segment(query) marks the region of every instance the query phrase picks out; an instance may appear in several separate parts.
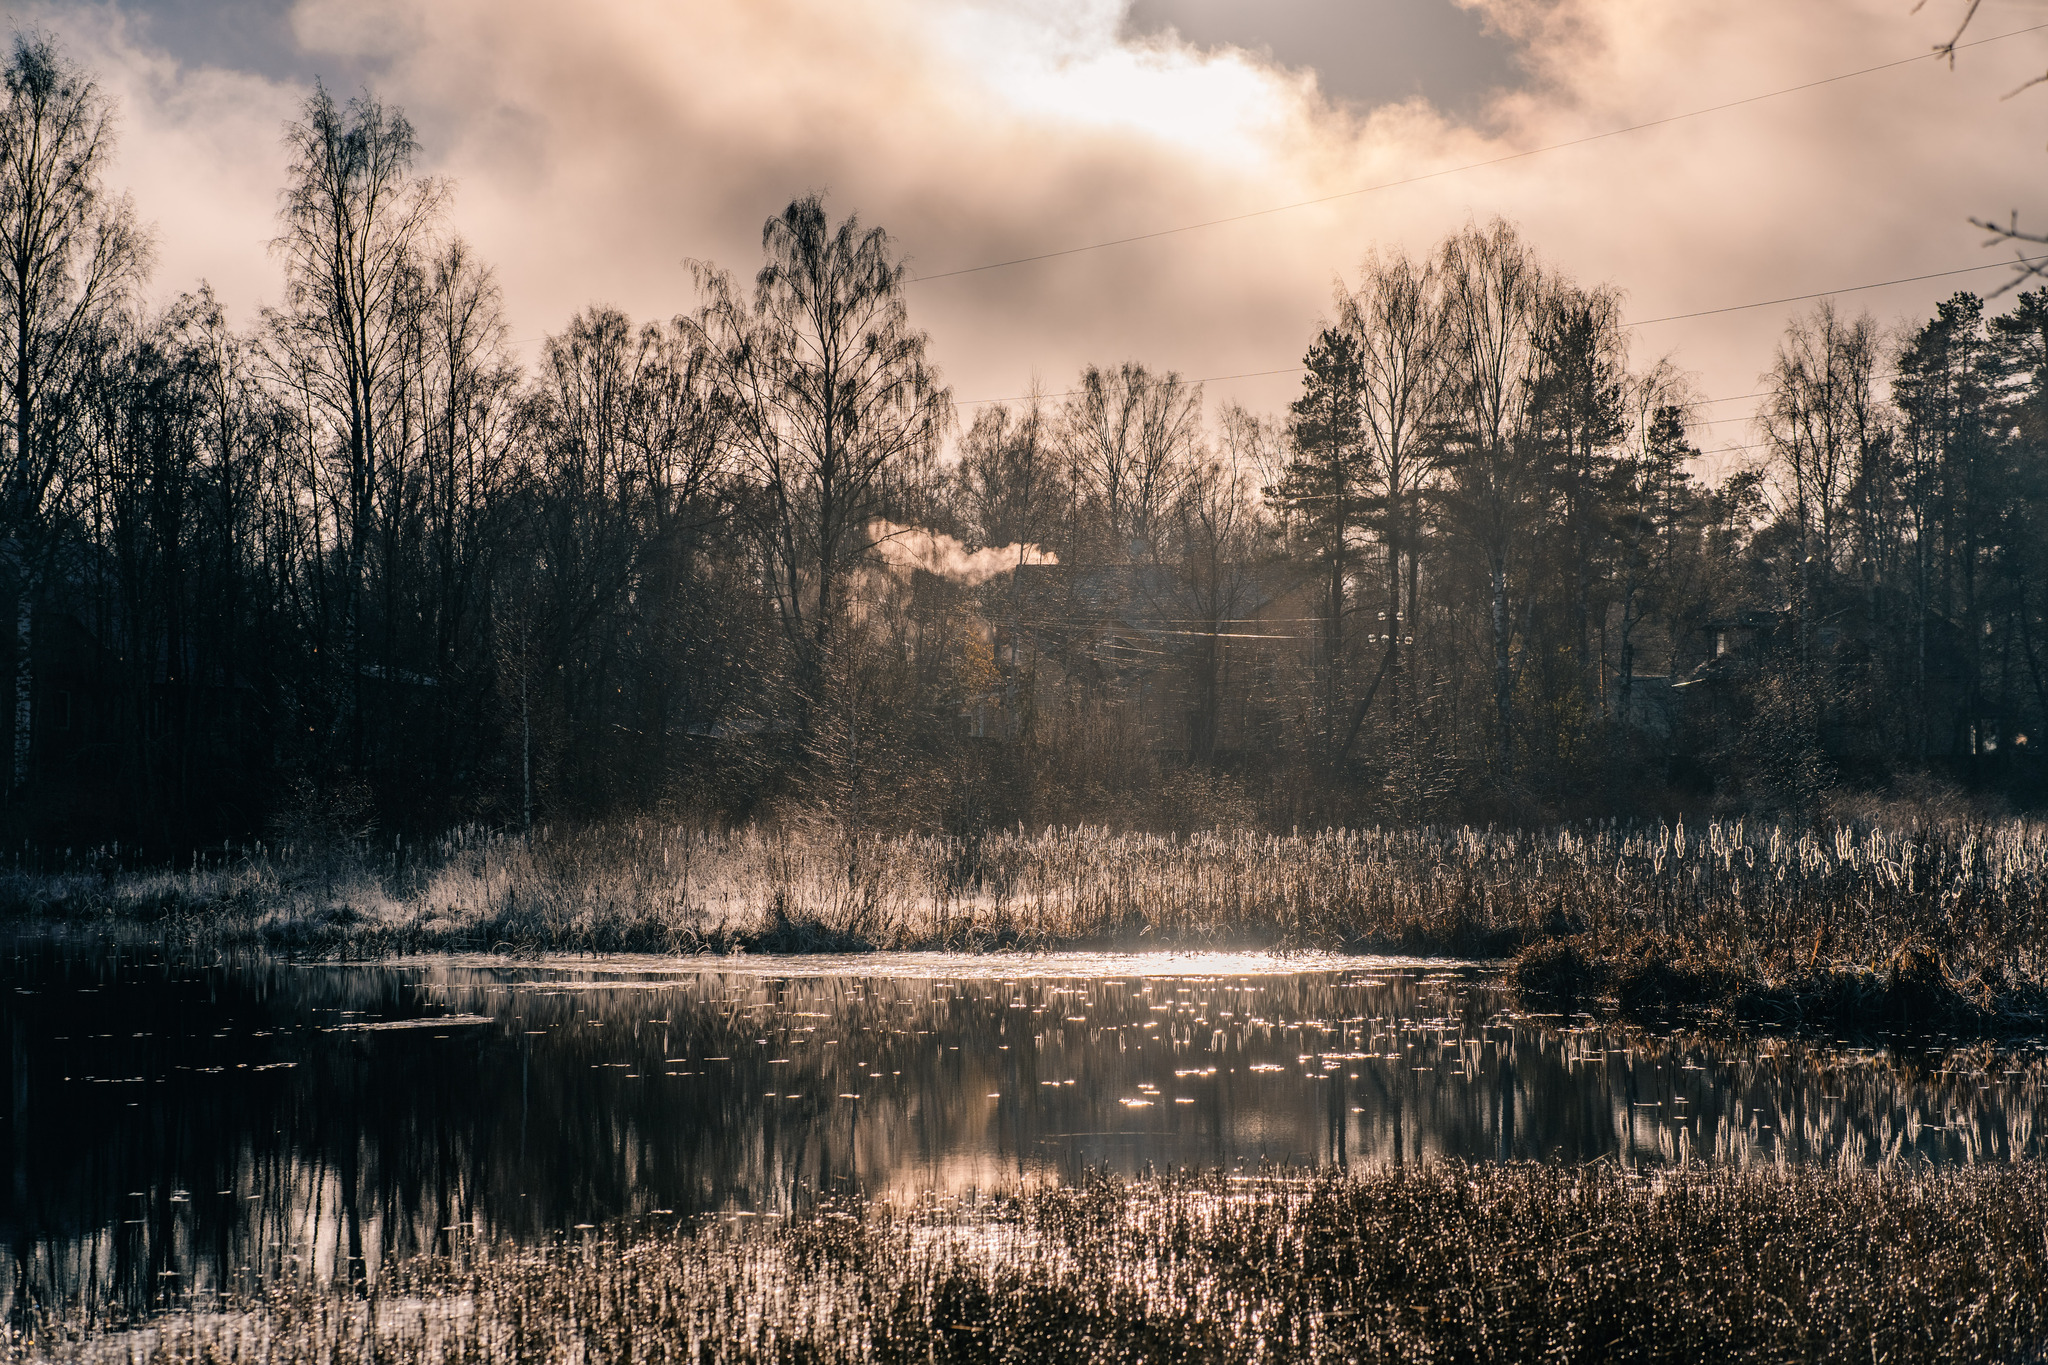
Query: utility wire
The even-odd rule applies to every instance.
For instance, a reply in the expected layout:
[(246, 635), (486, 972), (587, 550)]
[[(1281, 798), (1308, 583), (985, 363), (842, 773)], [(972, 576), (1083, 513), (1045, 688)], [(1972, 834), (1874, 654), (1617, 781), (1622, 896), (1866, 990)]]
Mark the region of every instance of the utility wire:
[[(1946, 44), (1927, 54), (1917, 55), (1673, 115), (1497, 157), (1329, 195), (1195, 223), (991, 263), (907, 278), (909, 284), (975, 274), (1186, 233), (1363, 195), (1513, 161), (1665, 125), (1913, 64), (1927, 57), (1953, 59), (1953, 53), (2048, 29), (2048, 22), (1958, 44)], [(1625, 325), (1644, 326), (1827, 296), (1991, 268), (1979, 266), (1824, 292), (1637, 321)], [(1302, 372), (1300, 366), (1282, 369), (1211, 377), (1188, 382), (1204, 383)], [(974, 400), (960, 406), (980, 406), (1026, 399), (1020, 398)], [(2046, 255), (1997, 264), (2029, 264), (2048, 260)], [(539, 343), (547, 337), (515, 338), (515, 344)], [(1065, 391), (1043, 397), (1067, 397), (1074, 391)]]
[(1996, 261), (1976, 266), (1935, 272), (1833, 290), (1828, 290), (1641, 320), (1622, 324), (1632, 327), (1711, 316), (1794, 302), (1805, 301), (1849, 293), (1978, 272), (1985, 270), (2035, 264), (2048, 260), (2048, 255)]
[[(1854, 293), (1997, 269), (2048, 262), (2048, 255), (2000, 260), (1974, 266), (1927, 273), (1790, 296), (1775, 298), (1622, 323), (1623, 327), (1636, 327), (1724, 314)], [(1305, 373), (1305, 366), (1294, 366), (1270, 370), (1180, 380), (1186, 384), (1201, 384), (1251, 378)], [(957, 405), (963, 407), (979, 407), (1002, 403), (1029, 401), (1035, 395), (1022, 395), (1017, 397), (970, 400)], [(1691, 406), (1765, 396), (1757, 393), (1699, 400)], [(1080, 389), (1037, 394), (1041, 398), (1058, 398), (1079, 394)]]
[[(908, 283), (920, 283), (981, 273), (1168, 237), (1283, 213), (1517, 161), (1542, 154), (1622, 136), (1918, 63), (1927, 60), (1941, 61), (1952, 49), (1917, 55), (1584, 136), (1349, 190), (1203, 221), (957, 269), (910, 277)], [(1954, 51), (1977, 47), (2048, 29), (2048, 22), (1954, 45)]]

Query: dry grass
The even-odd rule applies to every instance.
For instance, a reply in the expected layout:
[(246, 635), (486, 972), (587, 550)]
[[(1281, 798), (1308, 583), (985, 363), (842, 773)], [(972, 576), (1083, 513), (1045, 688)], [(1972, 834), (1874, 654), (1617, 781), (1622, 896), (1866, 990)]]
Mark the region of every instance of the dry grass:
[(1274, 835), (1217, 831), (1182, 837), (1076, 829), (998, 832), (976, 839), (875, 835), (828, 823), (712, 832), (635, 823), (519, 838), (466, 829), (424, 847), (250, 850), (174, 873), (20, 872), (0, 877), (0, 903), (31, 917), (152, 924), (151, 932), (239, 937), (288, 951), (345, 954), (448, 949), (653, 952), (1036, 948), (1068, 945), (1289, 946), (1503, 957), (1520, 952), (1515, 979), (1530, 999), (1570, 1004), (1605, 998), (1638, 1013), (1674, 1006), (1797, 1023), (1902, 1022), (1995, 1030), (2042, 1027), (2048, 997), (2048, 824), (2013, 820), (1898, 831), (1847, 824), (1817, 832), (1746, 823), (1568, 828), (1535, 833), (1445, 827)]
[(900, 1211), (883, 1206), (829, 1206), (788, 1224), (738, 1218), (693, 1229), (613, 1229), (538, 1248), (483, 1244), (456, 1258), (402, 1262), (369, 1286), (284, 1285), (170, 1310), (140, 1324), (93, 1324), (86, 1306), (21, 1315), (0, 1358), (163, 1365), (257, 1359), (284, 1365), (337, 1362), (1100, 1361), (2012, 1362), (2048, 1359), (2048, 1168), (2036, 1165), (1931, 1171), (1681, 1169), (1644, 1175), (1614, 1169), (1448, 1163), (1347, 1177), (1113, 1181)]

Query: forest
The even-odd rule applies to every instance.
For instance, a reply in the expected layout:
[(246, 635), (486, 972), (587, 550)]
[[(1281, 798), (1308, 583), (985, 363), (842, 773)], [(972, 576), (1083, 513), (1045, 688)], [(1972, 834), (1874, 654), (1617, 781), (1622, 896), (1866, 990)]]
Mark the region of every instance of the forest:
[(1115, 357), (1011, 402), (958, 403), (913, 318), (902, 252), (885, 230), (802, 195), (765, 221), (759, 266), (694, 265), (694, 306), (654, 321), (595, 306), (565, 320), (523, 364), (490, 268), (461, 239), (452, 187), (422, 172), (418, 136), (397, 108), (315, 87), (284, 134), (290, 164), (273, 242), (282, 303), (232, 320), (209, 291), (152, 295), (150, 234), (133, 202), (107, 183), (116, 111), (97, 83), (43, 35), (15, 37), (0, 124), (0, 617), (9, 770), (0, 833), (17, 841), (175, 848), (268, 835), (510, 829), (644, 813), (720, 826), (813, 809), (865, 828), (952, 833), (1076, 824), (1167, 830), (1465, 821), (1522, 824), (1614, 815), (1807, 815), (1886, 793), (1940, 790), (2026, 807), (2044, 788), (2032, 751), (2048, 723), (2048, 289), (1955, 297), (1904, 329), (1826, 301), (1793, 315), (1759, 370), (1751, 446), (1738, 463), (1701, 456), (1705, 408), (1676, 363), (1632, 353), (1620, 288), (1569, 278), (1509, 221), (1465, 222), (1423, 254), (1371, 248), (1322, 321), (1304, 319), (1301, 392), (1282, 414), (1215, 402), (1179, 373)]

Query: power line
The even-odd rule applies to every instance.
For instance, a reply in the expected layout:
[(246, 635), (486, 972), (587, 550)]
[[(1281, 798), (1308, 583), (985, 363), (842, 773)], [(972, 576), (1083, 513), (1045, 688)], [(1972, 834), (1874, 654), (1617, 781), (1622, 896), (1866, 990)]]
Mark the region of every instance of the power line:
[(1660, 323), (1704, 317), (1887, 287), (1995, 269), (2034, 264), (2048, 260), (2048, 255), (1997, 261), (1976, 266), (1928, 273), (1832, 290), (1828, 290), (1630, 322), (1624, 326), (1645, 326)]
[[(1972, 266), (1865, 283), (1846, 287), (1695, 311), (1688, 313), (1624, 322), (1623, 327), (1635, 327), (1730, 313), (1873, 290), (1990, 270), (2048, 262), (2048, 255), (2032, 257), (2020, 257)], [(1305, 373), (1305, 366), (1293, 366), (1276, 369), (1180, 380), (1184, 384), (1203, 384), (1243, 379)], [(963, 401), (959, 407), (979, 407), (1004, 403), (1029, 401), (1033, 398), (1060, 398), (1078, 394), (1082, 390), (1075, 389), (1030, 395)], [(1766, 396), (1763, 392), (1700, 400), (1683, 406), (1698, 406)]]
[[(1920, 274), (1838, 288), (1652, 318), (1623, 322), (1624, 327), (1636, 327), (1705, 317), (1836, 296), (1985, 271), (2048, 262), (2048, 255), (2001, 260), (1973, 266)], [(1304, 366), (1290, 366), (1275, 369), (1184, 379), (1183, 384), (1202, 384), (1304, 373)], [(1005, 403), (1030, 401), (1033, 397), (1054, 398), (1073, 396), (1082, 390), (1074, 389), (1008, 397), (962, 401), (959, 407), (979, 407)], [(1692, 406), (1765, 396), (1759, 393), (1698, 400)]]
[[(1921, 54), (1651, 120), (1507, 154), (1336, 193), (1174, 227), (910, 278), (912, 284), (976, 274), (1173, 236), (1292, 211), (1485, 168), (1663, 126), (1905, 66), (1929, 59), (1940, 60), (1943, 52)], [(2047, 22), (1955, 45), (1955, 50), (1977, 47), (2048, 29)]]
[[(1329, 195), (1200, 222), (986, 264), (908, 278), (909, 284), (979, 273), (1185, 233), (1363, 195), (1500, 164), (1670, 124), (1910, 65), (1930, 55), (1938, 60), (1945, 55), (2048, 29), (2046, 22), (1940, 48), (1934, 52), (1896, 60), (1660, 118), (1483, 160)], [(1643, 326), (1708, 316), (1978, 271), (2005, 264), (2033, 264), (2048, 260), (2047, 255), (1910, 277), (1872, 284), (1636, 321), (1624, 325)], [(1301, 372), (1301, 366), (1211, 377), (1188, 382), (1207, 383)], [(1015, 398), (975, 400), (960, 405), (970, 407), (1027, 400), (1029, 395)], [(514, 339), (517, 345), (548, 340), (546, 336)], [(1061, 391), (1042, 397), (1069, 397), (1074, 391)], [(1701, 402), (1733, 401), (1728, 399), (1708, 399)]]

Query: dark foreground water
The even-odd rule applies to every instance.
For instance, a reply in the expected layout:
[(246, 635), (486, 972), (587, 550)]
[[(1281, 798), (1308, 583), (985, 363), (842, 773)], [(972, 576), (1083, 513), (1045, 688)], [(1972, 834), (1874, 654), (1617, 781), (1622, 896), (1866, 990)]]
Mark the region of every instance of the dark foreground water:
[(880, 956), (855, 958), (452, 960), (355, 966), (294, 964), (263, 958), (203, 963), (39, 940), (7, 947), (0, 1016), (7, 1086), (0, 1101), (0, 1313), (34, 1295), (92, 1292), (139, 1304), (163, 1288), (216, 1286), (245, 1269), (350, 1273), (393, 1253), (446, 1248), (473, 1236), (545, 1237), (615, 1220), (723, 1212), (772, 1217), (831, 1192), (907, 1197), (1111, 1170), (1393, 1163), (1446, 1156), (1628, 1162), (1992, 1162), (2048, 1154), (2036, 1117), (2048, 1092), (2048, 1064), (2034, 1048), (1896, 1050), (1776, 1039), (1719, 1045), (1510, 1012), (1490, 971), (1435, 963), (1252, 955)]

